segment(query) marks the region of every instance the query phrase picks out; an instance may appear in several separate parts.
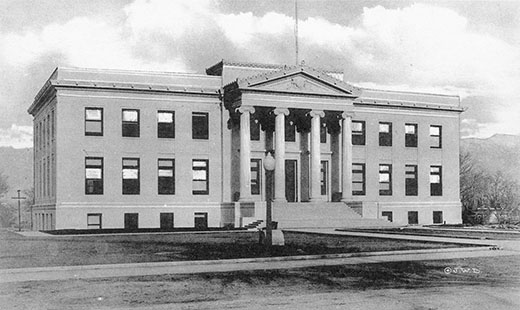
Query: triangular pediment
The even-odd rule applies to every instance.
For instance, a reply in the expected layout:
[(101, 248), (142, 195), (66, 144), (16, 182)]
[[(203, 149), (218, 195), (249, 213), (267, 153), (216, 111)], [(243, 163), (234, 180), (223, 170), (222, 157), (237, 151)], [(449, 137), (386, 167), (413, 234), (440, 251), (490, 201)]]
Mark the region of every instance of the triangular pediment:
[(315, 95), (336, 96), (357, 96), (359, 89), (349, 84), (335, 78), (324, 72), (307, 67), (301, 66), (297, 66), (280, 70), (243, 79), (237, 81), (238, 87), (243, 90), (253, 90), (282, 93), (295, 93)]

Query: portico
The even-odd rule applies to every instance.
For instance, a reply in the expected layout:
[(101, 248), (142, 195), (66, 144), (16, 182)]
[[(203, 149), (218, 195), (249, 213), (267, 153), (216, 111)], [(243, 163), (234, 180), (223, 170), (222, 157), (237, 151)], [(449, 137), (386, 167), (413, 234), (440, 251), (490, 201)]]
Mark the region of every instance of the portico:
[[(257, 154), (272, 150), (276, 160), (274, 183), (274, 203), (306, 202), (347, 201), (352, 201), (352, 154), (351, 127), (353, 104), (357, 91), (355, 87), (315, 70), (302, 65), (287, 68), (283, 70), (236, 81), (225, 86), (225, 105), (230, 115), (231, 125), (239, 134), (239, 150), (240, 188), (238, 198), (238, 202), (250, 202), (255, 200), (251, 193), (251, 170), (252, 150)], [(251, 124), (259, 127), (264, 137), (256, 144), (251, 143)]]

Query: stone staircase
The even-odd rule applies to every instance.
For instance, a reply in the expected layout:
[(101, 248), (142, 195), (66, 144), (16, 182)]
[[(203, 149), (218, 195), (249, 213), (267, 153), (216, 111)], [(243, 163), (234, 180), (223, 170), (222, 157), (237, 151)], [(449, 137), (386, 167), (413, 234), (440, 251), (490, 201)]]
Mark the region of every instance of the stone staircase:
[(257, 230), (257, 229), (265, 226), (264, 221), (265, 220), (259, 219), (258, 219), (243, 226), (245, 228), (249, 230)]
[(357, 211), (349, 207), (346, 203), (340, 202), (307, 202), (303, 203), (273, 203), (273, 221), (278, 221), (278, 228), (282, 229), (287, 228), (362, 228), (396, 227), (396, 225), (384, 219), (363, 218)]

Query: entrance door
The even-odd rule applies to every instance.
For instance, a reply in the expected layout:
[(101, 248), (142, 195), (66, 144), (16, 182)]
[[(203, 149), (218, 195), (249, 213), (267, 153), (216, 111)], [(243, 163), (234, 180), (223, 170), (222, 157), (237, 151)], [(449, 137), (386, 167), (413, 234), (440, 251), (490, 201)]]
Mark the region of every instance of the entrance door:
[(297, 190), (298, 192), (297, 183), (297, 160), (285, 160), (285, 188), (286, 198), (288, 202), (296, 202), (298, 199)]
[(138, 228), (138, 213), (125, 213), (124, 216), (124, 228), (127, 230), (137, 230)]
[(170, 229), (174, 227), (174, 214), (172, 213), (160, 213), (160, 228), (163, 229)]

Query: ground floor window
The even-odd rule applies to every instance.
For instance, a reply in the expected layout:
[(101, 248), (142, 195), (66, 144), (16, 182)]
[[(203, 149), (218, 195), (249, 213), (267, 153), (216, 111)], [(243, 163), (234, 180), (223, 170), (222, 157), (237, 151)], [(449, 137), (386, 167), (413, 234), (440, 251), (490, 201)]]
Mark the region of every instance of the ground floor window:
[(197, 230), (203, 230), (208, 228), (208, 213), (206, 212), (196, 212), (194, 215), (194, 225)]
[(160, 228), (163, 229), (169, 229), (174, 228), (174, 213), (160, 213)]
[(125, 213), (124, 216), (124, 228), (127, 230), (137, 230), (138, 228), (138, 213)]
[(92, 214), (87, 214), (87, 228), (92, 229), (101, 229), (102, 227), (102, 214), (98, 213), (90, 213)]
[(321, 179), (320, 181), (321, 195), (327, 195), (328, 187), (328, 161), (321, 161), (321, 174), (320, 172)]
[(441, 211), (433, 211), (433, 223), (436, 224), (442, 224), (443, 222), (443, 212)]
[(418, 211), (409, 211), (408, 214), (408, 224), (418, 224)]
[(386, 217), (389, 222), (393, 222), (393, 215), (391, 211), (383, 211), (382, 214), (383, 217)]

